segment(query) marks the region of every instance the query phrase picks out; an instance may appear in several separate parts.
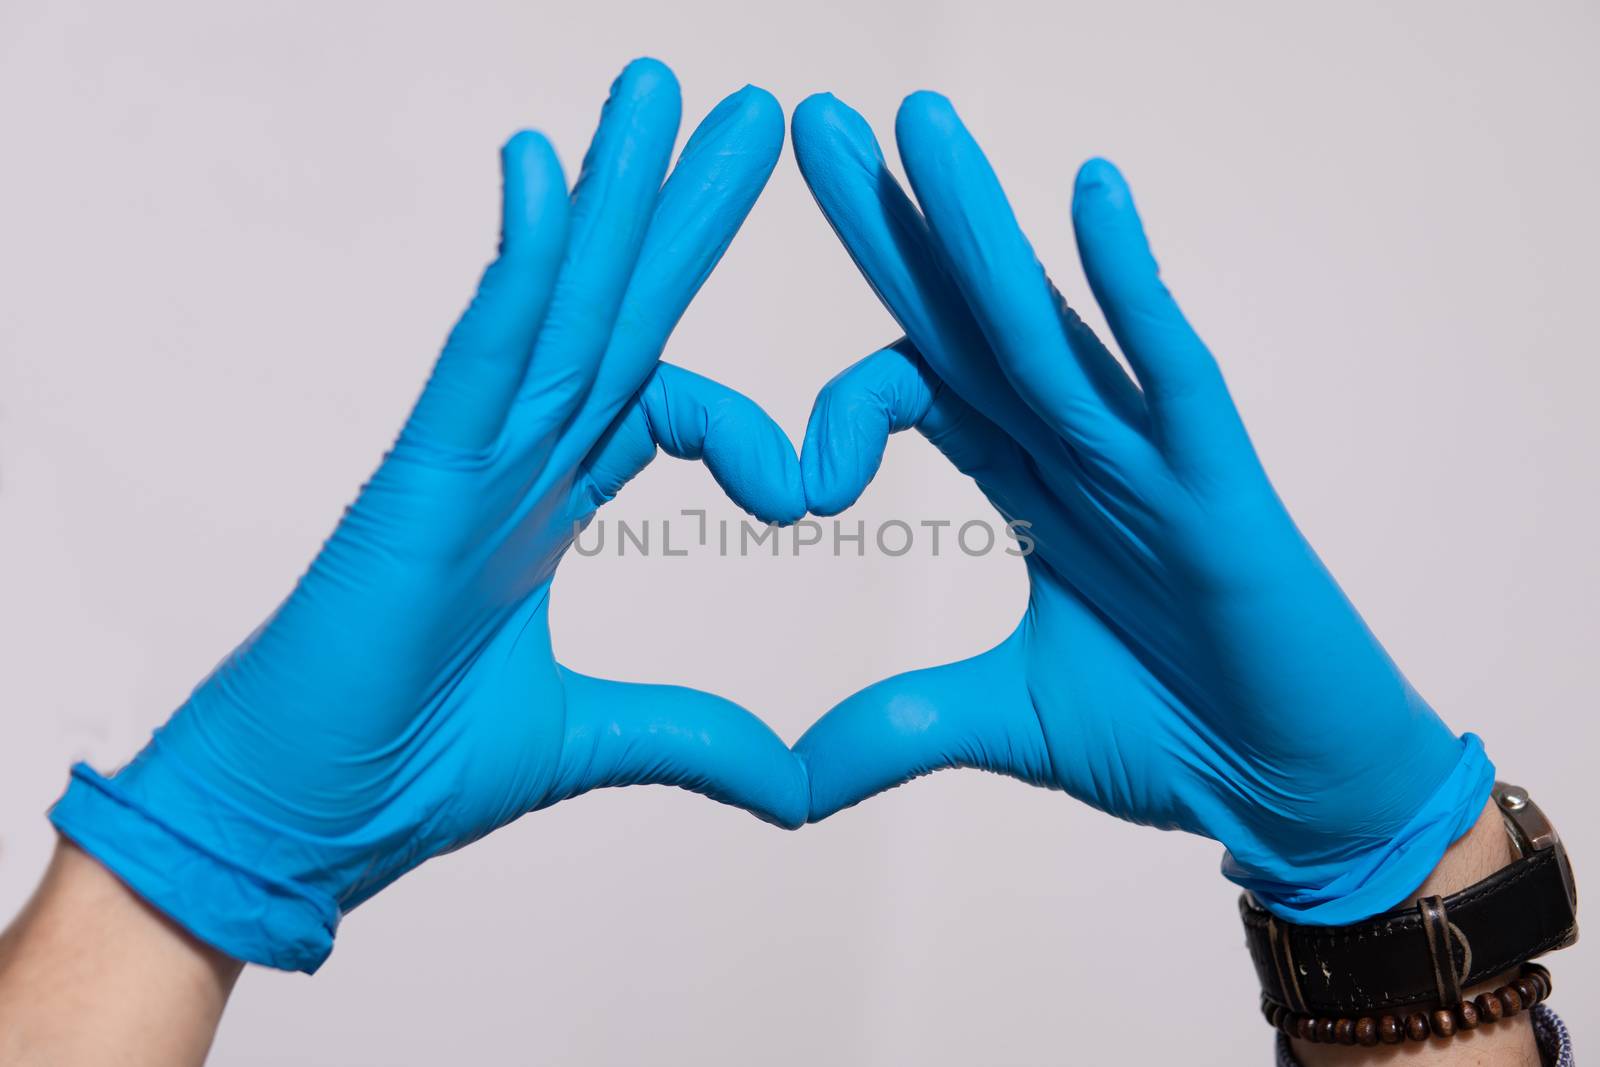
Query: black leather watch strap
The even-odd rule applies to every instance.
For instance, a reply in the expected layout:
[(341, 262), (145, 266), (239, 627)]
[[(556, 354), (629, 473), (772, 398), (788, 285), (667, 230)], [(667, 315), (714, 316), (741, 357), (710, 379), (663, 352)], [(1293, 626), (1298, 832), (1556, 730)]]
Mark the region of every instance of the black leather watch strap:
[[(1265, 997), (1295, 1012), (1352, 1016), (1425, 1002), (1449, 1002), (1451, 993), (1496, 976), (1512, 966), (1573, 942), (1576, 937), (1575, 901), (1569, 891), (1564, 852), (1558, 842), (1514, 862), (1484, 880), (1444, 899), (1435, 897), (1348, 926), (1320, 927), (1290, 924), (1259, 907), (1247, 892), (1240, 899), (1248, 946)], [(1448, 969), (1438, 952), (1448, 951)]]

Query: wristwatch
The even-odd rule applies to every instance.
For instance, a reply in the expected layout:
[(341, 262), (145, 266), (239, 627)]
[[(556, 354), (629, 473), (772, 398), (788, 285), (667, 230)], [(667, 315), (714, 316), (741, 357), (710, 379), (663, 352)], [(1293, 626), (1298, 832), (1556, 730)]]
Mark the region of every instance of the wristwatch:
[(1576, 888), (1566, 852), (1549, 820), (1523, 789), (1497, 781), (1492, 794), (1520, 858), (1481, 881), (1447, 897), (1428, 897), (1354, 924), (1330, 927), (1292, 924), (1262, 909), (1247, 891), (1239, 900), (1247, 941), (1267, 1008), (1317, 1016), (1362, 1016), (1425, 1003), (1448, 1009), (1462, 1002), (1462, 991), (1545, 953), (1577, 941)]

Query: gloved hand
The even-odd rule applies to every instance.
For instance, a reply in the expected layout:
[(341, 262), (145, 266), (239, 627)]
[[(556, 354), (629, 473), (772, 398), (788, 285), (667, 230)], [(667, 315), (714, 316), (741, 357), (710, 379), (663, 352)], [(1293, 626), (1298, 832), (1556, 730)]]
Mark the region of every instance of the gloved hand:
[[(240, 959), (311, 972), (328, 955), (338, 918), (423, 860), (461, 846), (531, 811), (600, 786), (661, 782), (686, 787), (790, 828), (805, 821), (804, 774), (787, 746), (752, 714), (708, 693), (585, 678), (553, 660), (547, 614), (552, 576), (579, 527), (652, 458), (658, 445), (674, 456), (703, 459), (732, 499), (764, 521), (795, 521), (805, 510), (797, 459), (785, 434), (746, 397), (657, 359), (674, 325), (727, 246), (766, 182), (782, 148), (783, 114), (770, 95), (751, 86), (725, 99), (696, 130), (663, 187), (681, 111), (676, 79), (660, 62), (637, 60), (617, 78), (570, 201), (559, 163), (545, 138), (524, 131), (504, 146), (502, 243), (398, 440), (291, 595), (270, 619), (207, 678), (132, 763), (108, 780), (80, 764), (52, 820), (144, 897), (203, 940)], [(615, 610), (640, 610), (623, 593)]]
[(945, 98), (925, 92), (906, 99), (897, 117), (897, 145), (921, 211), (900, 191), (862, 117), (828, 95), (807, 99), (792, 120), (797, 161), (820, 206), (863, 273), (909, 337), (842, 372), (818, 397), (801, 455), (809, 509), (829, 515), (850, 506), (876, 472), (888, 433), (915, 426), (977, 484), (1007, 520), (1031, 523), (1030, 602), (1021, 624), (1003, 644), (970, 660), (890, 678), (843, 701), (795, 745), (809, 772), (814, 821), (919, 774), (949, 766), (976, 766), (1060, 789), (1123, 819), (1207, 835), (1227, 846), (1226, 872), (1279, 915), (1306, 923), (1342, 923), (1392, 907), (1416, 886), (1481, 812), (1494, 776), (1477, 737), (1457, 738), (1406, 682), (1294, 525), (1259, 464), (1215, 362), (1162, 284), (1126, 184), (1111, 163), (1092, 159), (1078, 174), (1072, 212), (1084, 272), (1139, 385), (1063, 301), (1039, 264), (986, 160)]

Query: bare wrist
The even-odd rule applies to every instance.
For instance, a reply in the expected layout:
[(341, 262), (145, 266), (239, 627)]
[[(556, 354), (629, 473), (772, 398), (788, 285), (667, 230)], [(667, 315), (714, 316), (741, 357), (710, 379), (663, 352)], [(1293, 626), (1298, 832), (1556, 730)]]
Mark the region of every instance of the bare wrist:
[(130, 1064), (200, 1064), (243, 964), (198, 941), (141, 900), (91, 857), (63, 838), (34, 898), (0, 937), (0, 1061), (10, 1067), (39, 1063), (116, 1062)]
[[(1388, 1062), (1398, 1055), (1421, 1055), (1428, 1063), (1443, 1065), (1491, 1065), (1509, 1067), (1539, 1067), (1540, 1059), (1529, 1016), (1525, 1013), (1450, 1039), (1434, 1039), (1421, 1046), (1350, 1047), (1293, 1040), (1294, 1053), (1304, 1067), (1347, 1067)], [(1473, 885), (1516, 860), (1517, 853), (1500, 814), (1491, 799), (1472, 828), (1449, 849), (1421, 886), (1402, 903), (1412, 903), (1426, 896), (1446, 896)], [(1466, 991), (1469, 996), (1492, 988), (1505, 980), (1505, 976), (1497, 976)]]

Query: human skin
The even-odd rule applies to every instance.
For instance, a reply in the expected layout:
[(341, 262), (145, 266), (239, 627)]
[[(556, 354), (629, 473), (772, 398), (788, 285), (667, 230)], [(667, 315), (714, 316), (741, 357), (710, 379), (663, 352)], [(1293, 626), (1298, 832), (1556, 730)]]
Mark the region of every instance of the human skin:
[[(109, 869), (64, 839), (34, 900), (0, 941), (0, 1063), (198, 1063), (204, 1060), (242, 964), (167, 919), (110, 871), (126, 870), (108, 858)], [(1308, 1046), (1301, 1050), (1307, 1064), (1373, 1062), (1397, 1055), (1419, 1055), (1440, 1063), (1537, 1063), (1529, 1021), (1524, 1015), (1458, 1039), (1404, 1050), (1360, 1050)], [(1451, 847), (1415, 893), (1447, 894), (1477, 881), (1514, 858), (1496, 812), (1491, 808), (1479, 811), (1476, 824)], [(299, 680), (311, 679), (300, 699), (267, 701), (266, 721), (279, 728), (284, 718), (272, 710), (284, 706), (314, 706), (327, 699), (336, 707), (367, 707), (363, 700), (339, 699), (336, 693), (358, 673), (342, 665), (317, 679), (303, 671), (284, 672)], [(781, 811), (758, 802), (759, 787), (746, 799), (774, 821), (791, 826), (803, 820), (805, 793), (809, 787), (812, 819), (842, 805), (834, 802), (819, 809), (818, 745), (809, 748), (811, 777), (801, 775), (791, 791), (802, 800), (797, 816), (788, 804)], [(1288, 680), (1295, 693), (1267, 702), (1267, 718), (1275, 723), (1290, 722), (1279, 713), (1284, 706), (1304, 710), (1306, 701), (1295, 698), (1306, 688), (1313, 673), (1253, 646), (1245, 660), (1272, 664), (1275, 677)], [(1342, 856), (1359, 836), (1350, 827), (1361, 823), (1338, 805), (1335, 816), (1317, 821), (1332, 853)], [(1417, 751), (1400, 744), (1390, 751), (1407, 751), (1406, 762), (1383, 756), (1368, 762), (1367, 769), (1380, 781), (1411, 778)], [(790, 757), (776, 737), (763, 736), (767, 751), (782, 756), (763, 770), (741, 760), (740, 782), (758, 785), (783, 778), (767, 772), (786, 763)], [(1339, 715), (1371, 704), (1361, 688), (1346, 680), (1344, 684), (1326, 687), (1323, 696)], [(282, 770), (282, 761), (270, 755), (260, 760), (257, 744), (244, 746), (253, 760), (244, 781), (270, 780)], [(1391, 887), (1396, 896), (1422, 878), (1437, 850), (1428, 852)], [(271, 963), (211, 934), (180, 907), (171, 910), (202, 935), (249, 959)], [(1278, 814), (1274, 806), (1248, 797), (1240, 807), (1245, 821)], [(315, 731), (292, 727), (279, 731), (290, 752), (303, 747)], [(380, 676), (406, 660), (379, 647), (373, 674)], [(1352, 758), (1337, 753), (1324, 764), (1336, 780), (1345, 781)], [(1306, 836), (1298, 821), (1292, 835), (1266, 835), (1268, 846), (1293, 845)], [(318, 791), (333, 797), (331, 815), (344, 816), (349, 795), (336, 789)], [(1476, 802), (1456, 807), (1456, 834), (1472, 822)], [(850, 751), (852, 758), (893, 748), (869, 743), (833, 747)], [(1454, 739), (1435, 728), (1433, 750), (1449, 756), (1454, 750)], [(1319, 648), (1317, 659), (1343, 668), (1352, 658)], [(1199, 540), (1200, 555), (1226, 538), (1209, 529)], [(224, 918), (249, 917), (253, 923), (256, 911), (221, 905)], [(364, 868), (378, 853), (365, 849), (354, 851), (356, 866)], [(1129, 722), (1127, 702), (1107, 701), (1104, 706)], [(1327, 791), (1309, 790), (1312, 814), (1318, 814)], [(1125, 793), (1134, 795), (1162, 776), (1146, 776)], [(1331, 796), (1365, 798), (1368, 791), (1346, 788)], [(1007, 305), (1011, 293), (1025, 287), (1002, 285), (997, 288)], [(1278, 761), (1303, 771), (1303, 762), (1278, 754)], [(1063, 673), (1061, 660), (1044, 656), (1052, 672)], [(1292, 733), (1315, 738), (1297, 718)], [(633, 459), (644, 462), (655, 452), (653, 443)], [(1238, 781), (1222, 779), (1223, 792), (1233, 794)], [(1392, 669), (1383, 668), (1379, 680), (1399, 681)], [(1194, 434), (1194, 443), (1204, 446), (1215, 434)], [(1404, 704), (1410, 703), (1404, 686), (1392, 686)], [(324, 761), (338, 770), (348, 761), (333, 757)], [(1185, 615), (1181, 596), (1170, 615)], [(1040, 379), (1047, 387), (1058, 379), (1048, 374)], [(1296, 631), (1293, 625), (1275, 627), (1279, 633)], [(1186, 647), (1209, 648), (1207, 643), (1187, 642)], [(463, 409), (476, 415), (479, 406), (468, 404)], [(550, 796), (556, 800), (567, 794), (558, 788)], [(443, 573), (455, 577), (459, 568), (445, 568)], [(1253, 570), (1259, 561), (1253, 556), (1246, 561)], [(973, 261), (988, 262), (989, 257), (975, 254)], [(80, 837), (96, 855), (106, 855)], [(743, 479), (733, 478), (733, 488), (744, 486)], [(1100, 805), (1118, 814), (1117, 805)], [(692, 774), (677, 784), (698, 780)]]
[[(1314, 1044), (1296, 1039), (1294, 1053), (1305, 1067), (1350, 1067), (1397, 1062), (1398, 1057), (1418, 1057), (1412, 1062), (1467, 1067), (1538, 1067), (1541, 1061), (1535, 1042), (1529, 1014), (1525, 1012), (1474, 1031), (1458, 1033), (1453, 1039), (1434, 1038), (1424, 1046), (1386, 1046), (1370, 1047)], [(1477, 882), (1518, 858), (1502, 818), (1491, 801), (1467, 835), (1456, 841), (1424, 883), (1401, 904), (1410, 904), (1425, 896), (1448, 896)], [(1466, 991), (1470, 997), (1503, 983), (1506, 976), (1498, 976)]]
[(66, 840), (61, 841), (34, 897), (0, 938), (0, 1063), (10, 1067), (87, 1064), (152, 1065), (202, 1064), (243, 964), (199, 942), (141, 900), (97, 862)]
[[(116, 1064), (120, 1067), (181, 1067), (203, 1063), (243, 964), (196, 940), (146, 904), (94, 860), (63, 839), (33, 899), (0, 938), (0, 1067), (53, 1067), (64, 1064)], [(1395, 1062), (1396, 1057), (1442, 1067), (1532, 1067), (1540, 1063), (1527, 1013), (1448, 1041), (1436, 1039), (1423, 1046), (1364, 1048), (1296, 1043), (1296, 1054), (1306, 1067), (1344, 1067)], [(1467, 835), (1454, 844), (1415, 896), (1454, 893), (1515, 859), (1500, 817), (1490, 806)]]

